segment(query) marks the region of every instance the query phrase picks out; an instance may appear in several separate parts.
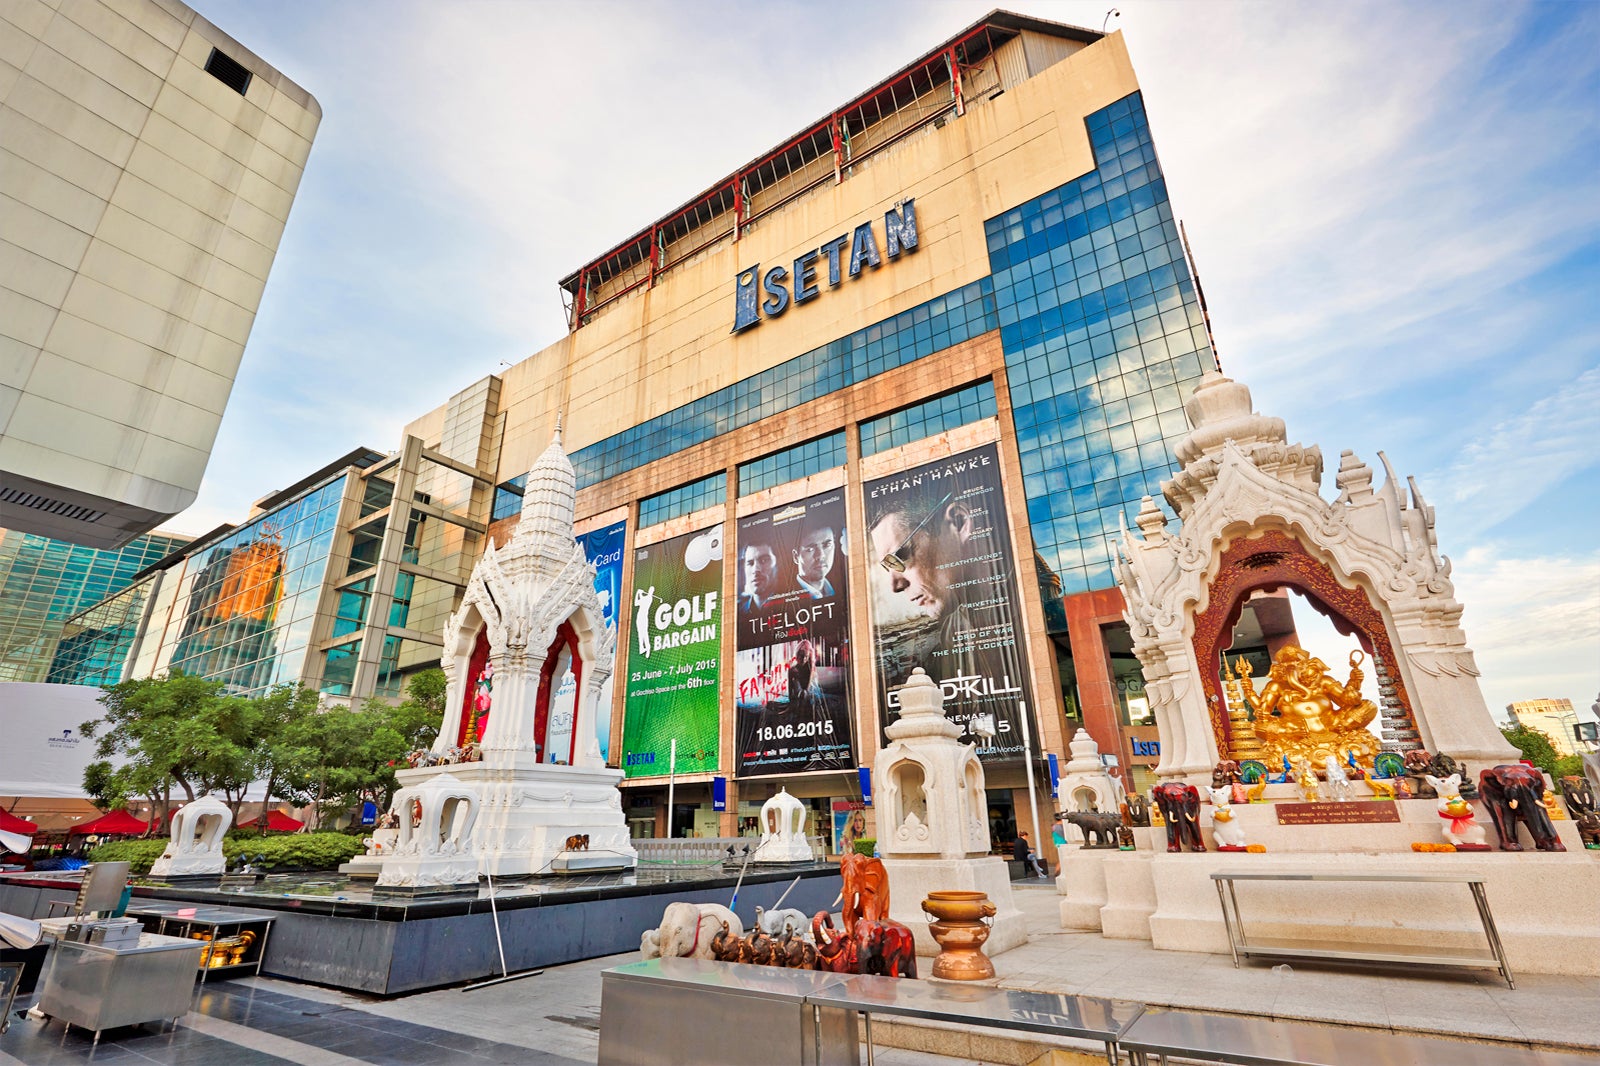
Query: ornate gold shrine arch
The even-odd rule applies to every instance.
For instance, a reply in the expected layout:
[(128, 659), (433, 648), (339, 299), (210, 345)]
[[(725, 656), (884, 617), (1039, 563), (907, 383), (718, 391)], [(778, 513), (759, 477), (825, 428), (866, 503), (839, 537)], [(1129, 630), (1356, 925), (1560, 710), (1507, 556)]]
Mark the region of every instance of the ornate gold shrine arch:
[(1380, 656), (1408, 719), (1415, 721), (1410, 699), (1402, 680), (1386, 625), (1364, 591), (1341, 586), (1327, 566), (1310, 555), (1296, 539), (1281, 531), (1270, 531), (1258, 537), (1236, 541), (1223, 553), (1220, 570), (1210, 586), (1209, 607), (1195, 616), (1193, 646), (1199, 664), (1210, 718), (1221, 758), (1231, 750), (1231, 733), (1223, 696), (1220, 657), (1247, 600), (1254, 592), (1289, 587), (1303, 594), (1344, 636), (1354, 635), (1367, 654)]

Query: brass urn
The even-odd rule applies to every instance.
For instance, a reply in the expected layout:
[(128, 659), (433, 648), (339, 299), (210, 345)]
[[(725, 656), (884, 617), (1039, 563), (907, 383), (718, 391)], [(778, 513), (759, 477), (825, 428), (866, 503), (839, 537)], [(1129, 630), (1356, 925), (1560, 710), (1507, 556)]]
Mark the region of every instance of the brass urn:
[(930, 932), (941, 949), (933, 964), (932, 976), (943, 979), (967, 981), (993, 978), (996, 972), (992, 963), (981, 949), (990, 934), (990, 926), (986, 920), (994, 917), (998, 909), (983, 891), (946, 890), (930, 892), (920, 906), (930, 917)]

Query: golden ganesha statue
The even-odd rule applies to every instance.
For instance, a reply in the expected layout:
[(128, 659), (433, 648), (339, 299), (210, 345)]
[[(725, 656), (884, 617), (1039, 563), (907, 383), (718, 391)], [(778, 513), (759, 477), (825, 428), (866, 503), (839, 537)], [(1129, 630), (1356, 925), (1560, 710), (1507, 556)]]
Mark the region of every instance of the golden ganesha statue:
[(1349, 680), (1341, 686), (1331, 675), (1326, 665), (1298, 646), (1288, 645), (1279, 650), (1270, 669), (1267, 682), (1258, 695), (1248, 681), (1248, 665), (1242, 667), (1245, 680), (1242, 691), (1253, 712), (1253, 730), (1262, 743), (1264, 759), (1270, 767), (1309, 758), (1312, 766), (1322, 766), (1329, 756), (1344, 765), (1352, 752), (1357, 760), (1369, 765), (1380, 747), (1378, 738), (1365, 728), (1379, 713), (1375, 704), (1361, 698), (1363, 652), (1351, 652)]

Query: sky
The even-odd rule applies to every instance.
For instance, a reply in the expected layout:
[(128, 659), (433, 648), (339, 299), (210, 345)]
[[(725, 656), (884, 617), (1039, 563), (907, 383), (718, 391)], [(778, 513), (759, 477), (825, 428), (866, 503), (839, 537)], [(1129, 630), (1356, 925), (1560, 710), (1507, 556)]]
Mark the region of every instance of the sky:
[[(1125, 33), (1175, 210), (1189, 235), (1225, 373), (1251, 386), (1257, 410), (1286, 419), (1291, 440), (1322, 446), (1327, 498), (1344, 448), (1380, 471), (1379, 449), (1433, 508), (1490, 709), (1526, 698), (1569, 698), (1586, 715), (1600, 688), (1600, 141), (1600, 4), (1119, 2), (1014, 1), (1020, 13)], [(986, 13), (991, 4), (961, 0), (730, 3), (495, 0), (188, 0), (194, 7), (318, 98), (324, 115), (197, 503), (167, 525), (193, 534), (246, 518), (251, 502), (360, 445), (392, 451), (403, 425), (467, 385), (556, 341), (566, 328), (557, 280)]]

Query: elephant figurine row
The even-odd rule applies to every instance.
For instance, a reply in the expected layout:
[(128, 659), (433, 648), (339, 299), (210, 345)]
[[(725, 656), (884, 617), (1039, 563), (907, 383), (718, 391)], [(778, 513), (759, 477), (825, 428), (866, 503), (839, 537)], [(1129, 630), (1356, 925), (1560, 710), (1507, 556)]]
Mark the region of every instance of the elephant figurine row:
[(759, 928), (752, 930), (748, 937), (741, 937), (725, 922), (711, 940), (712, 957), (717, 960), (795, 969), (817, 969), (818, 953), (816, 947), (806, 939), (803, 930), (799, 932), (786, 927), (781, 936), (772, 938)]
[(1193, 851), (1203, 852), (1207, 850), (1202, 838), (1198, 821), (1200, 798), (1196, 786), (1175, 782), (1170, 782), (1154, 786), (1152, 793), (1166, 823), (1169, 852), (1181, 852), (1186, 842)]
[[(1084, 835), (1084, 847), (1116, 847), (1115, 833), (1122, 819), (1115, 813), (1095, 811), (1069, 811), (1061, 815), (1065, 821), (1077, 827)], [(1089, 842), (1092, 833), (1094, 844)]]
[(1565, 851), (1565, 845), (1559, 840), (1543, 802), (1545, 790), (1543, 775), (1536, 769), (1519, 763), (1499, 765), (1482, 771), (1479, 778), (1478, 789), (1492, 819), (1502, 851), (1520, 851), (1524, 849), (1517, 837), (1517, 823), (1526, 826), (1538, 851)]

